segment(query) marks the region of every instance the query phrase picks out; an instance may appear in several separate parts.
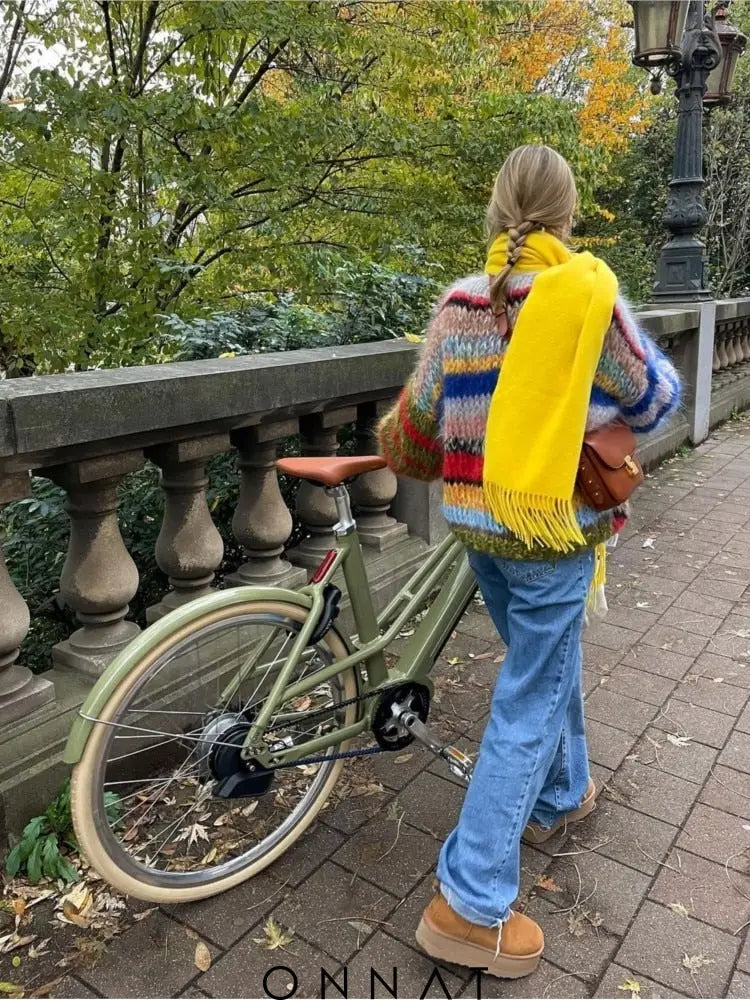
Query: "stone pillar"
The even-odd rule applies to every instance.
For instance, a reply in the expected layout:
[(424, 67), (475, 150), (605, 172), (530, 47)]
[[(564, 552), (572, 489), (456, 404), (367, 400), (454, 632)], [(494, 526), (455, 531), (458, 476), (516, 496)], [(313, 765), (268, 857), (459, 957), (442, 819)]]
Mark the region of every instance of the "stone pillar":
[(205, 472), (205, 462), (208, 458), (229, 449), (229, 436), (220, 434), (148, 448), (145, 455), (161, 469), (160, 481), (165, 497), (164, 515), (155, 550), (157, 565), (168, 577), (172, 589), (160, 602), (146, 610), (149, 623), (178, 607), (208, 593), (224, 554), (223, 540), (212, 519), (206, 499), (207, 476)]
[[(332, 530), (337, 519), (335, 505), (322, 488), (303, 481), (299, 488), (296, 507), (298, 516), (307, 535), (289, 554), (290, 562), (308, 568), (316, 568), (326, 551), (336, 546)], [(300, 418), (301, 450), (304, 456), (334, 456), (338, 451), (337, 433), (339, 426), (356, 421), (356, 407), (348, 407), (307, 416)]]
[(130, 452), (74, 462), (43, 470), (43, 474), (65, 489), (68, 496), (66, 507), (70, 517), (70, 542), (60, 581), (60, 590), (64, 601), (75, 611), (81, 626), (71, 637), (53, 647), (52, 657), (55, 665), (71, 668), (90, 676), (99, 676), (108, 664), (140, 631), (136, 623), (125, 620), (129, 603), (138, 588), (138, 571), (123, 542), (117, 519), (117, 488), (124, 477), (141, 467), (143, 460), (142, 452)]
[[(359, 476), (350, 489), (354, 506), (360, 538), (364, 544), (382, 551), (396, 544), (408, 534), (407, 526), (399, 522), (388, 513), (398, 488), (397, 478), (391, 470), (383, 469)], [(355, 434), (357, 453), (364, 455), (378, 454), (376, 431), (378, 421), (391, 407), (392, 399), (358, 405)]]
[(283, 556), (284, 548), (293, 530), (292, 516), (282, 497), (275, 465), (279, 441), (298, 432), (298, 422), (294, 419), (239, 429), (232, 433), (231, 440), (239, 452), (240, 486), (239, 500), (232, 522), (233, 532), (248, 558), (236, 572), (227, 577), (227, 581), (234, 586), (253, 585), (268, 585), (294, 588), (305, 584), (307, 577), (304, 569), (295, 567)]
[[(19, 648), (29, 629), (30, 615), (28, 606), (16, 588), (8, 572), (3, 554), (0, 548), (0, 725), (6, 725), (26, 716), (35, 710), (53, 701), (55, 696), (54, 688), (51, 682), (42, 676), (32, 674), (30, 670), (16, 662), (19, 655)], [(29, 476), (24, 474), (19, 476), (3, 477), (0, 481), (0, 504), (30, 496)]]
[[(686, 303), (685, 307), (699, 312), (698, 327), (680, 339), (684, 345), (682, 359), (678, 364), (684, 387), (684, 410), (689, 425), (691, 442), (696, 445), (702, 442), (708, 435), (709, 429), (712, 383), (715, 360), (714, 355), (717, 343), (715, 336), (716, 314), (716, 300)], [(719, 348), (719, 359), (722, 353)]]

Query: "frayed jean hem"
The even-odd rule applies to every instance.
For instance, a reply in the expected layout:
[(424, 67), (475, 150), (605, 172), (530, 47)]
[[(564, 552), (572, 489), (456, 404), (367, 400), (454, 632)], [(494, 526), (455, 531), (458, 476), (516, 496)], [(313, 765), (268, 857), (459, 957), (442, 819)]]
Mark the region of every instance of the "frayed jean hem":
[(448, 904), (458, 915), (473, 924), (488, 927), (494, 927), (500, 930), (505, 922), (511, 917), (511, 911), (509, 906), (501, 916), (489, 916), (477, 910), (463, 901), (445, 882), (440, 881), (440, 891)]

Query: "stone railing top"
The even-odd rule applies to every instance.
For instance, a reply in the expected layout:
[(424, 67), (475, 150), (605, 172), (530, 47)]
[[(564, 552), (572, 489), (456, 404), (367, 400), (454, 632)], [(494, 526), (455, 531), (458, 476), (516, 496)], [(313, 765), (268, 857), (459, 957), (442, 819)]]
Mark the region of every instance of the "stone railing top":
[(642, 327), (655, 337), (671, 337), (697, 328), (699, 321), (699, 313), (697, 309), (674, 308), (660, 308), (645, 306), (637, 311), (637, 317)]
[(177, 438), (179, 428), (190, 428), (191, 436), (209, 424), (212, 431), (257, 423), (264, 414), (291, 416), (356, 401), (381, 398), (399, 390), (414, 366), (415, 344), (398, 341), (263, 354), (227, 359), (171, 363), (13, 380), (0, 383), (0, 464), (8, 465), (8, 456), (33, 456), (36, 465), (46, 465), (67, 448), (106, 440), (108, 452)]
[(742, 318), (750, 315), (750, 297), (717, 301), (717, 322), (723, 322), (734, 319)]
[[(413, 369), (416, 345), (403, 340), (210, 360), (162, 364), (21, 379), (0, 382), (0, 470), (18, 472), (65, 462), (72, 458), (95, 457), (260, 423), (270, 415), (276, 420), (395, 395)], [(675, 336), (698, 327), (697, 310), (677, 309), (646, 309), (637, 314), (644, 327), (656, 337)], [(750, 299), (721, 303), (722, 312), (750, 305)]]

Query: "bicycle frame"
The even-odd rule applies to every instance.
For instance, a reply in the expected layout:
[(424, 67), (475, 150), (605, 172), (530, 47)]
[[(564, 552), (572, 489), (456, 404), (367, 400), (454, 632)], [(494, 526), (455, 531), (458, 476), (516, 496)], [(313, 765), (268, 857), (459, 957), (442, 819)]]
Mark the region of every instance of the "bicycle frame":
[[(206, 612), (252, 601), (279, 601), (303, 608), (306, 614), (286, 659), (281, 663), (266, 700), (254, 721), (242, 749), (243, 755), (266, 767), (292, 764), (296, 760), (352, 738), (370, 729), (376, 698), (361, 702), (355, 722), (297, 746), (270, 751), (261, 737), (279, 705), (308, 692), (317, 685), (349, 669), (356, 669), (360, 695), (408, 680), (433, 688), (428, 678), (433, 664), (472, 598), (477, 586), (461, 543), (451, 536), (438, 545), (379, 615), (375, 614), (360, 543), (344, 486), (331, 490), (339, 510), (340, 523), (334, 528), (338, 544), (324, 574), (299, 591), (270, 587), (240, 587), (214, 592), (178, 608), (143, 632), (114, 659), (88, 694), (73, 723), (64, 754), (67, 764), (79, 762), (92, 730), (111, 696), (146, 654), (169, 648), (174, 636)], [(339, 569), (344, 578), (357, 631), (357, 642), (341, 637), (350, 654), (296, 681), (291, 680), (324, 611), (324, 590)], [(410, 619), (425, 608), (433, 591), (440, 590), (395, 663), (387, 667), (384, 652)], [(263, 651), (262, 646), (252, 652), (224, 689), (224, 701), (254, 667)]]
[[(370, 728), (375, 699), (371, 699), (356, 722), (306, 742), (301, 746), (270, 751), (262, 737), (278, 706), (308, 692), (321, 683), (349, 669), (364, 666), (364, 681), (359, 693), (365, 695), (384, 686), (409, 681), (432, 687), (429, 676), (436, 658), (469, 604), (476, 589), (476, 583), (461, 542), (449, 535), (428, 557), (378, 617), (375, 613), (360, 542), (350, 511), (347, 490), (342, 486), (329, 491), (336, 501), (341, 519), (336, 527), (337, 547), (324, 573), (299, 592), (311, 597), (311, 609), (274, 681), (261, 710), (253, 722), (242, 749), (242, 755), (267, 768), (286, 765), (358, 735)], [(317, 626), (324, 604), (324, 590), (339, 568), (343, 574), (357, 631), (357, 648), (347, 656), (293, 683), (289, 683)], [(431, 594), (439, 585), (440, 591), (394, 665), (387, 667), (384, 653), (408, 621), (425, 607)], [(231, 684), (241, 683), (242, 673)]]

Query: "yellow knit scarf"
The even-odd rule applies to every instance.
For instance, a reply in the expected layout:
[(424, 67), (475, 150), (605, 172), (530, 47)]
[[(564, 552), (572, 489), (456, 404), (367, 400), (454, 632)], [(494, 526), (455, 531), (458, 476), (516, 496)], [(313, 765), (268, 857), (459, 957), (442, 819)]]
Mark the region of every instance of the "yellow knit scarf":
[[(605, 263), (588, 253), (573, 254), (550, 233), (535, 231), (528, 235), (515, 269), (521, 272), (539, 272), (515, 324), (489, 411), (484, 450), (484, 490), (492, 515), (530, 547), (537, 543), (565, 554), (586, 543), (576, 518), (573, 494), (594, 377), (613, 312), (618, 288), (616, 278)], [(486, 267), (487, 274), (497, 274), (507, 263), (508, 236), (499, 236), (490, 249)], [(604, 554), (598, 551), (598, 564)], [(597, 576), (600, 583), (603, 566)]]

